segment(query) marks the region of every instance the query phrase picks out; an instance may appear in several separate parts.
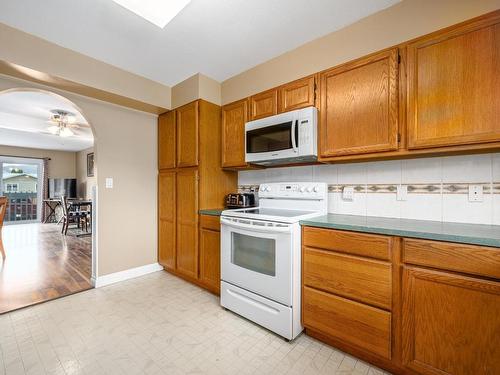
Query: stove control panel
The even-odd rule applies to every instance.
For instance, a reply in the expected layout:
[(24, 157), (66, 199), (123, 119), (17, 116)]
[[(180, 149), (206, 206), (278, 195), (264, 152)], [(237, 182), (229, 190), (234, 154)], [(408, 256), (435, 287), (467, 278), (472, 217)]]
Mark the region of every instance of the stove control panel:
[(328, 188), (326, 183), (320, 183), (312, 182), (310, 183), (304, 182), (290, 183), (269, 183), (261, 184), (259, 188), (259, 198), (285, 198), (308, 199), (324, 199), (328, 193)]

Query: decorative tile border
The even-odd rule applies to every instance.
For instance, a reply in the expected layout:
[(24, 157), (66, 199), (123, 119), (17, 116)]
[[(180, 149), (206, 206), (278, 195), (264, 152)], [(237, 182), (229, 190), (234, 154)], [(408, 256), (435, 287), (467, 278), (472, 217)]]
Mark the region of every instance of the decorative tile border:
[[(489, 183), (482, 182), (478, 183), (450, 183), (442, 184), (438, 183), (432, 184), (407, 184), (407, 189), (409, 194), (442, 194), (468, 194), (468, 186), (471, 184), (482, 185), (484, 194), (500, 194), (500, 182), (494, 182), (491, 186)], [(344, 187), (353, 187), (356, 194), (357, 193), (396, 193), (398, 184), (370, 184), (366, 185), (354, 184), (328, 184), (328, 193), (341, 193)], [(259, 185), (255, 184), (251, 185), (238, 185), (238, 191), (242, 193), (249, 192), (253, 192), (257, 193), (259, 190)]]

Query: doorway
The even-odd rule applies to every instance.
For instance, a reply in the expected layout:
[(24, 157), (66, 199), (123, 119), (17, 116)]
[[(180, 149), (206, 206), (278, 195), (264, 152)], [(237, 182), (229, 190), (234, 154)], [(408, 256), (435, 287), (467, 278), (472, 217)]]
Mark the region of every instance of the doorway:
[[(96, 269), (95, 219), (97, 210), (96, 189), (98, 161), (94, 159), (93, 130), (77, 106), (62, 96), (43, 90), (22, 88), (0, 92), (0, 196), (5, 196), (8, 203), (1, 233), (1, 237), (5, 251), (5, 259), (0, 258), (0, 314), (93, 288)], [(62, 226), (68, 220), (70, 226)]]

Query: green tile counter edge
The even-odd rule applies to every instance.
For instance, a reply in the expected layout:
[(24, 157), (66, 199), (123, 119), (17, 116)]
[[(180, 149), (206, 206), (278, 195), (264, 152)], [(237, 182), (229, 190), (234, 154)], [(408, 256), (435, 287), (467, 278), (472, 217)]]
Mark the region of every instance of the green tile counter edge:
[(221, 216), (221, 214), (224, 209), (201, 209), (203, 210), (199, 210), (199, 214), (203, 215), (216, 216)]
[(306, 226), (378, 234), (443, 241), (496, 247), (500, 248), (500, 225), (490, 225), (457, 223), (403, 219), (348, 215), (328, 214), (329, 215), (320, 216), (305, 220), (300, 221), (301, 226)]

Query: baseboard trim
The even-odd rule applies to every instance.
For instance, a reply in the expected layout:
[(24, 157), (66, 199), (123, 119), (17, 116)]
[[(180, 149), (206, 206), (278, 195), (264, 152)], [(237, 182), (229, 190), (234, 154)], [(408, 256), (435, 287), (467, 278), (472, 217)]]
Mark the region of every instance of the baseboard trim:
[(163, 270), (163, 268), (158, 262), (150, 264), (125, 270), (114, 273), (96, 277), (94, 285), (98, 288), (119, 282), (138, 277), (151, 273)]

